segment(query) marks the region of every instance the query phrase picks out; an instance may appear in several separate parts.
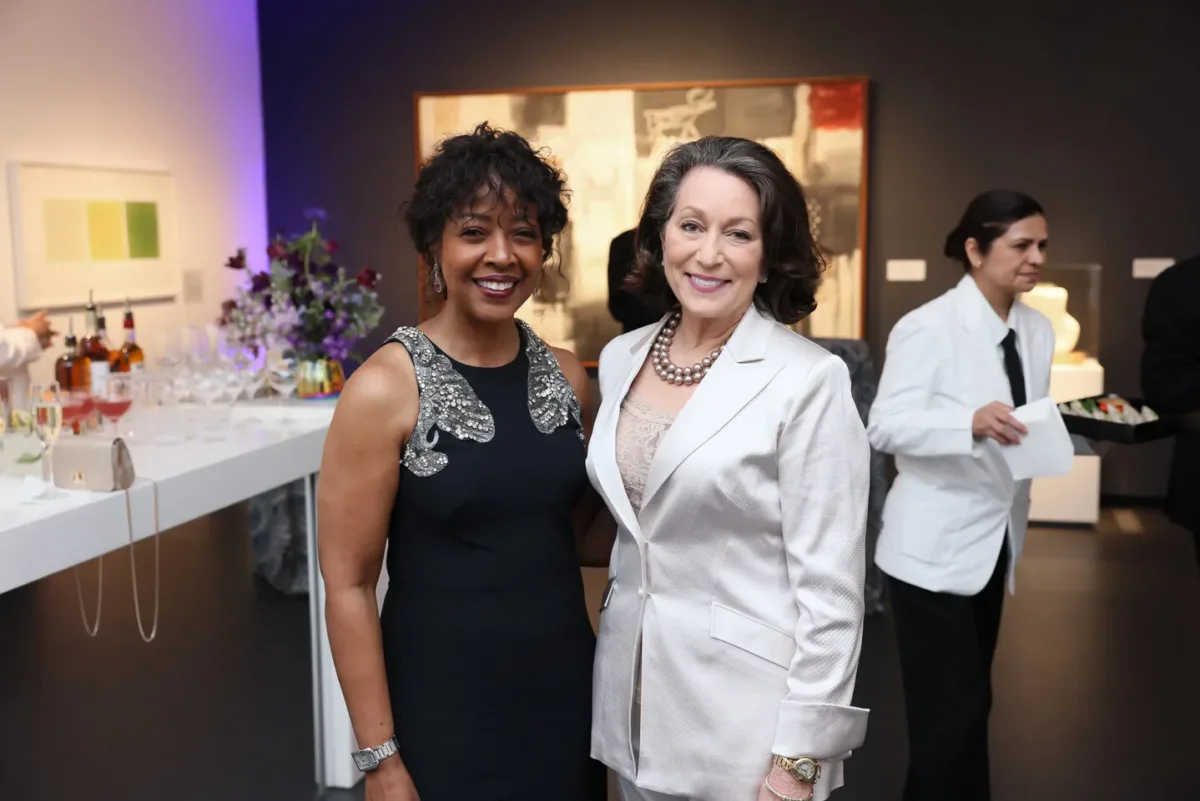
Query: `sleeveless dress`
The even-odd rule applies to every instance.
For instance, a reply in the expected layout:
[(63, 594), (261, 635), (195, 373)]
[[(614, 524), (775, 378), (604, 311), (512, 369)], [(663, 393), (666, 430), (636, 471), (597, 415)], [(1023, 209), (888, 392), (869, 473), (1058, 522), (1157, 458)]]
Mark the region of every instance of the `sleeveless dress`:
[(403, 453), (400, 481), (389, 526), (387, 562), (389, 584), (381, 615), (385, 665), (400, 753), (423, 801), (603, 801), (606, 769), (590, 758), (591, 681), (595, 639), (589, 622), (570, 513), (588, 483), (580, 405), (553, 354), (525, 323), (517, 321), (522, 345), (512, 363), (490, 369), (453, 362), (416, 328), (401, 328), (387, 340), (403, 344), (414, 362), (420, 397), (417, 423)]

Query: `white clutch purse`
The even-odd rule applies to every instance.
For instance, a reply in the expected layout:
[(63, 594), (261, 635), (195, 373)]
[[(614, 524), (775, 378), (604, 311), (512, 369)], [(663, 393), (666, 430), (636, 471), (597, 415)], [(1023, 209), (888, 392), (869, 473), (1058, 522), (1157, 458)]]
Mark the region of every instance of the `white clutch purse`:
[(136, 476), (129, 449), (121, 438), (78, 436), (61, 437), (53, 450), (53, 480), (55, 485), (63, 489), (86, 490), (98, 492), (111, 492), (130, 489)]
[[(160, 529), (157, 485), (152, 483), (154, 514), (154, 594), (153, 621), (148, 634), (143, 623), (138, 586), (137, 569), (133, 548), (134, 544), (131, 505), (129, 491), (136, 477), (131, 454), (122, 438), (70, 436), (59, 440), (53, 451), (52, 478), (55, 485), (63, 489), (86, 490), (97, 492), (124, 492), (128, 530), (134, 606), (138, 628), (143, 640), (148, 643), (155, 639), (158, 627), (160, 591)], [(85, 632), (94, 638), (99, 632), (103, 591), (103, 555), (96, 559), (98, 565), (95, 623), (90, 622), (85, 606), (79, 566), (74, 567), (77, 595)]]

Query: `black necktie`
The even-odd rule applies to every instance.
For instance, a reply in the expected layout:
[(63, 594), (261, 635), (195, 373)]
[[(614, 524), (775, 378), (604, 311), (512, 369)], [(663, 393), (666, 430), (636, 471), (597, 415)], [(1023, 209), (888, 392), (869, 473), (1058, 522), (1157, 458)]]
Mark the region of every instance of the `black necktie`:
[(1002, 343), (1004, 353), (1004, 363), (1013, 398), (1014, 408), (1026, 405), (1026, 392), (1021, 361), (1016, 346), (1016, 331), (1010, 328)]

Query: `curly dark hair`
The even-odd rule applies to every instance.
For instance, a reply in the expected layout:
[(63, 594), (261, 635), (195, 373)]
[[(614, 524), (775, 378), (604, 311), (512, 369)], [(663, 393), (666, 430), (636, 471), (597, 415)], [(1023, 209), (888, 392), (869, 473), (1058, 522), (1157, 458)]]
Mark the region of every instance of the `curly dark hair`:
[(412, 197), (402, 208), (413, 246), (427, 262), (431, 262), (447, 221), (468, 208), (482, 197), (496, 198), (511, 190), (520, 209), (531, 205), (536, 211), (544, 257), (548, 261), (554, 253), (554, 240), (568, 224), (567, 200), (569, 195), (563, 173), (547, 161), (547, 151), (534, 149), (527, 140), (515, 133), (496, 129), (484, 122), (470, 133), (449, 137), (438, 144), (432, 157), (422, 165), (416, 180)]
[(783, 163), (768, 147), (744, 138), (709, 136), (673, 147), (664, 158), (650, 184), (635, 235), (636, 265), (625, 286), (642, 297), (647, 305), (661, 313), (680, 306), (667, 281), (663, 267), (662, 236), (666, 224), (674, 210), (680, 186), (686, 174), (696, 167), (715, 167), (745, 180), (759, 197), (766, 281), (755, 288), (754, 303), (760, 310), (788, 326), (806, 318), (816, 307), (816, 291), (826, 264), (813, 236), (804, 189)]

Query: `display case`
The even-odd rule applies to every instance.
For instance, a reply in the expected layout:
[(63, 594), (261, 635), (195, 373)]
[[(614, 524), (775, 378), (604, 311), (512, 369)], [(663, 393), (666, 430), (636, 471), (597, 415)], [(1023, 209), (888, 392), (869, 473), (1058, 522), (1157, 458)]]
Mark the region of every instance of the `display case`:
[(1081, 364), (1090, 359), (1099, 361), (1101, 265), (1097, 264), (1048, 264), (1042, 267), (1040, 280), (1033, 290), (1022, 296), (1022, 302), (1043, 313), (1052, 323), (1055, 333), (1055, 364)]
[[(1025, 304), (1038, 310), (1050, 320), (1055, 333), (1055, 356), (1051, 370), (1050, 395), (1057, 404), (1104, 395), (1104, 372), (1100, 353), (1101, 265), (1092, 263), (1067, 264), (1048, 263), (1042, 266), (1039, 284), (1020, 298)], [(1037, 522), (1092, 525), (1099, 519), (1100, 473), (1100, 457), (1092, 453), (1076, 455), (1070, 473), (1063, 476), (1034, 479), (1032, 487), (1030, 519)]]

